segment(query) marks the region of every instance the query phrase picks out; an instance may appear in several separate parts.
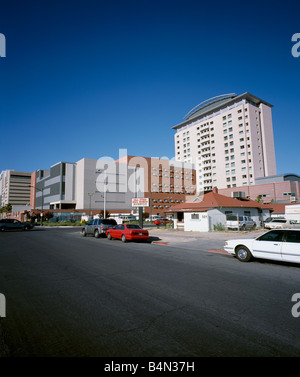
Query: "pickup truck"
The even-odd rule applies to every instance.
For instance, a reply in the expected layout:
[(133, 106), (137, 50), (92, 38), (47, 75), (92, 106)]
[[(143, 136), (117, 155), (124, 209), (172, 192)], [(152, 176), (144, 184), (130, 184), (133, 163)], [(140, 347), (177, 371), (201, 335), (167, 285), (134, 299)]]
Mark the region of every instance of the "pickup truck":
[(256, 225), (255, 221), (253, 220), (248, 216), (247, 216), (227, 215), (226, 225), (226, 229), (233, 229), (242, 230), (251, 229), (255, 229)]

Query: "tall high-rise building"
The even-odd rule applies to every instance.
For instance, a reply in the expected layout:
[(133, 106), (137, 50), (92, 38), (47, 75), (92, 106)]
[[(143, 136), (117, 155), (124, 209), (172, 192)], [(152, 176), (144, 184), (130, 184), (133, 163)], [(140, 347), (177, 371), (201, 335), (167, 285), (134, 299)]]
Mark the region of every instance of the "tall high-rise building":
[(3, 170), (0, 175), (0, 200), (1, 198), (0, 206), (2, 207), (10, 203), (13, 206), (25, 206), (29, 204), (30, 200), (30, 196), (31, 172), (25, 172), (10, 170)]
[(241, 95), (228, 94), (215, 97), (201, 103), (190, 111), (185, 117), (183, 122), (173, 127), (176, 131), (175, 136), (175, 158), (179, 161), (193, 163), (196, 169), (197, 181), (197, 192), (211, 191), (213, 187), (226, 188), (254, 185), (256, 178), (276, 175), (276, 167), (273, 130), (271, 109), (273, 105), (247, 92)]

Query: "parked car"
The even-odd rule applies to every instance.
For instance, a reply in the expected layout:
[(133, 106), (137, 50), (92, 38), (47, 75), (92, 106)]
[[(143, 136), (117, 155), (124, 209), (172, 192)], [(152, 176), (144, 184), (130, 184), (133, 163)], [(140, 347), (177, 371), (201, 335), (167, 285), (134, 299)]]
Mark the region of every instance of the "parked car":
[(166, 218), (158, 218), (152, 222), (154, 223), (152, 224), (159, 225), (164, 224), (164, 225), (168, 223), (172, 223), (173, 221)]
[(227, 215), (226, 222), (226, 228), (229, 229), (235, 229), (242, 230), (251, 229), (255, 229), (256, 225), (255, 221), (250, 218), (252, 217), (247, 216)]
[(298, 263), (300, 263), (300, 229), (274, 229), (254, 239), (237, 239), (229, 240), (225, 242), (224, 250), (237, 257), (237, 259), (243, 262), (247, 262), (253, 258), (259, 258), (283, 261)]
[(272, 221), (265, 223), (264, 226), (267, 229), (272, 229), (295, 228), (299, 228), (300, 230), (300, 223), (294, 220), (284, 219), (272, 219)]
[(1, 220), (0, 221), (0, 231), (12, 230), (17, 229), (25, 230), (29, 230), (33, 228), (33, 224), (26, 222), (20, 222), (19, 220), (13, 219), (3, 219)]
[(144, 221), (152, 221), (152, 222), (156, 220), (162, 219), (164, 217), (161, 215), (151, 215)]
[(116, 220), (112, 219), (94, 219), (89, 223), (85, 225), (82, 229), (82, 235), (84, 236), (88, 235), (92, 235), (98, 238), (102, 235), (106, 236), (106, 231), (111, 228), (112, 228), (117, 225), (117, 224)]
[(121, 239), (124, 243), (128, 240), (145, 240), (143, 241), (149, 240), (149, 234), (147, 230), (142, 229), (139, 225), (133, 224), (120, 224), (111, 229), (108, 229), (106, 233), (108, 239), (110, 240), (114, 238), (116, 238)]

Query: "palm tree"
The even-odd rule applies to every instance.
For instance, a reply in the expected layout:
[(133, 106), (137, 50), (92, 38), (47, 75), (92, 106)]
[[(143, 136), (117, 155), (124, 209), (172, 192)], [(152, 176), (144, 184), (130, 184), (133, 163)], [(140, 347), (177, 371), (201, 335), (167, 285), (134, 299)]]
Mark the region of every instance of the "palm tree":
[(5, 211), (6, 213), (11, 212), (12, 208), (12, 206), (9, 202), (5, 207)]

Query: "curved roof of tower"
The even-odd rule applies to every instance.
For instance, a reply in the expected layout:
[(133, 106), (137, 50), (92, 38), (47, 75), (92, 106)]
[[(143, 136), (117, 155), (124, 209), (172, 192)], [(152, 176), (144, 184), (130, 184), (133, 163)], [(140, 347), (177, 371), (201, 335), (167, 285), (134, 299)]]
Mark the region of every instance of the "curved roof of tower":
[(172, 127), (174, 129), (179, 129), (188, 125), (195, 120), (214, 113), (223, 108), (230, 106), (239, 101), (244, 100), (250, 101), (253, 105), (258, 106), (261, 104), (263, 104), (271, 108), (274, 106), (269, 103), (253, 95), (248, 92), (246, 92), (240, 95), (237, 95), (234, 93), (220, 95), (207, 100), (201, 103), (188, 112), (184, 118), (184, 121), (181, 123)]
[(234, 98), (238, 96), (234, 93), (229, 93), (231, 94), (225, 94), (217, 96), (214, 97), (204, 101), (192, 109), (185, 115), (184, 119), (186, 120), (191, 119), (197, 116), (201, 115), (201, 113), (203, 113), (213, 109), (213, 108), (218, 107), (229, 100), (233, 99)]

